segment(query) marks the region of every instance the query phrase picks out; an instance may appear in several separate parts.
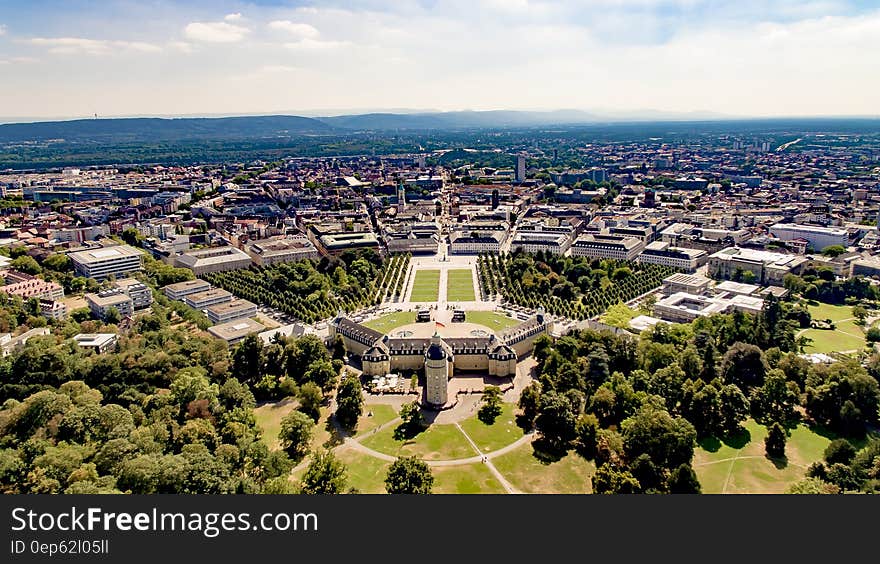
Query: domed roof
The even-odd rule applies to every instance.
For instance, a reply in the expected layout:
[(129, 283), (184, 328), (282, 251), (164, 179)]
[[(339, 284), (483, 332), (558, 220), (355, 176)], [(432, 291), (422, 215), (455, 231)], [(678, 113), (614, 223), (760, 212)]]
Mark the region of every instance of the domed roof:
[(442, 360), (447, 356), (445, 351), (440, 344), (435, 342), (430, 345), (426, 351), (426, 358), (429, 360)]

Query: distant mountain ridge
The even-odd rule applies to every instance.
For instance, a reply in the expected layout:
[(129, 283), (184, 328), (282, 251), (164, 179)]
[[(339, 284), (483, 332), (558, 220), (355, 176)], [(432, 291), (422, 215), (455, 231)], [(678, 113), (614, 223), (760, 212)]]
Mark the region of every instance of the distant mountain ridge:
[(155, 142), (188, 139), (235, 139), (296, 136), (334, 133), (332, 127), (316, 119), (297, 116), (257, 116), (206, 118), (110, 118), (24, 123), (13, 123), (0, 125), (0, 142), (46, 141), (56, 139), (83, 142)]

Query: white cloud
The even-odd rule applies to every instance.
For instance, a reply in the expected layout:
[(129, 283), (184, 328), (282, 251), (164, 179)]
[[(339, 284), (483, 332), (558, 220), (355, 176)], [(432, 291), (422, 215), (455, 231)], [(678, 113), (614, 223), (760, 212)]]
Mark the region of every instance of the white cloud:
[(102, 40), (74, 37), (47, 38), (38, 37), (27, 40), (31, 44), (42, 47), (47, 47), (50, 54), (66, 54), (105, 55), (116, 54), (120, 52), (129, 52), (152, 53), (161, 52), (162, 48), (154, 44), (136, 41)]
[(233, 43), (241, 41), (250, 33), (250, 29), (242, 26), (231, 24), (227, 22), (192, 22), (187, 25), (184, 31), (186, 36), (189, 40), (213, 43)]
[(312, 51), (331, 50), (352, 45), (352, 43), (348, 41), (319, 40), (308, 38), (304, 38), (298, 41), (284, 43), (284, 47), (293, 50)]
[(172, 41), (167, 44), (170, 48), (179, 52), (187, 54), (192, 53), (193, 49), (192, 44), (182, 41)]
[(7, 29), (6, 25), (0, 24), (0, 36), (5, 35)]
[(227, 22), (233, 22), (241, 20), (243, 16), (242, 15), (241, 13), (232, 13), (225, 16), (224, 19)]
[(277, 20), (269, 23), (268, 26), (270, 29), (282, 31), (301, 38), (310, 38), (314, 39), (320, 36), (319, 30), (310, 24), (305, 23), (293, 22), (289, 20)]

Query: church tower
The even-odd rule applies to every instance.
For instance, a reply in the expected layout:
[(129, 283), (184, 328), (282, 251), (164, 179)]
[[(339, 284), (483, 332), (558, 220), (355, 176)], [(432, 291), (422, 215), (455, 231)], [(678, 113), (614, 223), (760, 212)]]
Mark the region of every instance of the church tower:
[(448, 402), (448, 381), (452, 365), (452, 355), (446, 349), (438, 333), (435, 332), (425, 353), (426, 399), (428, 403), (440, 407)]

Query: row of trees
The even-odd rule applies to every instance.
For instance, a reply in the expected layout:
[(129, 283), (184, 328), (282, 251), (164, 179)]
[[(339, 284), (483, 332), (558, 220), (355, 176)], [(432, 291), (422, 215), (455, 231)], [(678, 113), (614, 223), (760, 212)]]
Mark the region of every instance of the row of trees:
[(506, 255), (482, 255), (478, 261), (480, 286), (484, 296), (500, 295), (504, 299), (519, 305), (535, 308), (540, 306), (551, 313), (573, 319), (585, 319), (598, 315), (614, 304), (629, 301), (660, 286), (663, 279), (676, 271), (671, 267), (605, 259), (591, 259), (584, 257), (566, 257), (540, 253), (533, 255), (518, 252)]
[(204, 278), (215, 285), (256, 303), (268, 305), (307, 323), (329, 318), (340, 310), (351, 311), (379, 303), (389, 290), (392, 281), (399, 295), (400, 270), (405, 270), (408, 263), (408, 256), (396, 257), (385, 261), (371, 250), (344, 253), (339, 259), (306, 260), (240, 270), (207, 274)]

